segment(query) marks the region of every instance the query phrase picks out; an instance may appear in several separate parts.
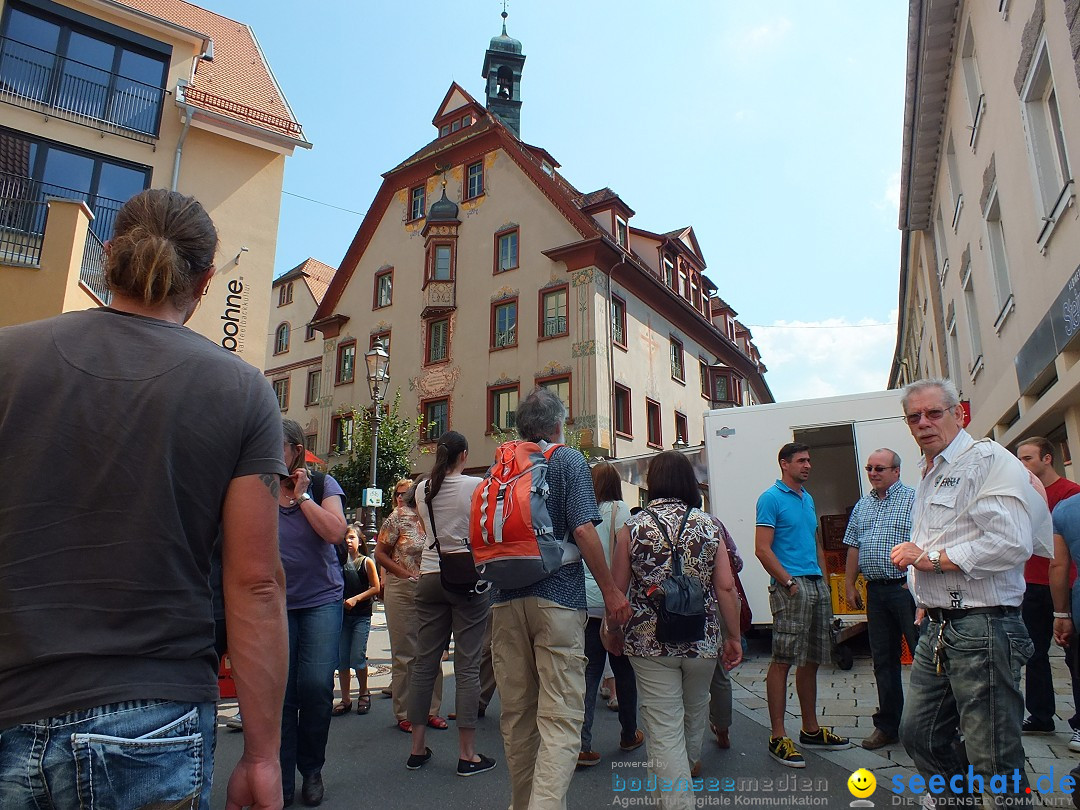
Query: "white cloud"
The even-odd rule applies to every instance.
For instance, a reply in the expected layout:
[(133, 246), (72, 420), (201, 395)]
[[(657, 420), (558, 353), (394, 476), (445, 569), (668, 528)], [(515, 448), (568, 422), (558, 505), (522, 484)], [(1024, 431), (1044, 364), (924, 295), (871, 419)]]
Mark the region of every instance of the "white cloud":
[(831, 318), (818, 321), (777, 321), (769, 326), (753, 327), (754, 340), (768, 369), (766, 379), (777, 401), (784, 401), (883, 390), (887, 384), (895, 343), (897, 314), (894, 309), (886, 323), (869, 318), (853, 321), (843, 318)]
[(791, 20), (785, 17), (780, 17), (754, 26), (736, 31), (729, 35), (726, 50), (735, 52), (744, 57), (755, 55), (767, 49), (773, 48), (785, 39), (794, 26)]
[(776, 20), (768, 22), (752, 28), (743, 35), (742, 41), (745, 48), (756, 49), (773, 45), (781, 41), (792, 28), (792, 23), (787, 17), (782, 17)]
[(888, 176), (883, 194), (881, 198), (874, 206), (880, 210), (887, 210), (893, 213), (899, 214), (901, 186), (901, 181), (900, 172), (897, 171)]

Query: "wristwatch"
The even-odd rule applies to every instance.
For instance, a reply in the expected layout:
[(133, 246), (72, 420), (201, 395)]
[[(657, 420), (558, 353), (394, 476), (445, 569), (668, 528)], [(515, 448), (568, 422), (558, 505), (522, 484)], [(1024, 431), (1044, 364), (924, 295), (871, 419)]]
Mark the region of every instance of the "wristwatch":
[(304, 491), (296, 500), (297, 504), (300, 505), (306, 501), (313, 500), (310, 494)]
[(783, 587), (787, 590), (790, 590), (790, 587), (795, 584), (794, 578), (790, 578), (784, 583)]
[(941, 574), (943, 573), (940, 562), (941, 552), (938, 550), (934, 550), (927, 553), (927, 559), (931, 562), (936, 573)]

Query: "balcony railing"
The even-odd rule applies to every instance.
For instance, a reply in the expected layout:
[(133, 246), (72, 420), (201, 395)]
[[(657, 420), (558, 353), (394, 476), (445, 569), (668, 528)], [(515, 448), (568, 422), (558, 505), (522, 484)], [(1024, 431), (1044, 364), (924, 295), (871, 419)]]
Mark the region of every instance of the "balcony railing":
[(516, 328), (510, 328), (504, 331), (497, 331), (494, 336), (494, 347), (499, 348), (516, 345)]
[(5, 37), (0, 37), (0, 99), (16, 105), (51, 112), (58, 111), (66, 118), (82, 124), (147, 142), (157, 139), (164, 88), (151, 85)]
[(34, 265), (39, 264), (41, 245), (47, 218), (48, 198), (53, 197), (85, 201), (95, 215), (90, 227), (99, 241), (110, 238), (116, 215), (122, 205), (120, 201), (52, 184), (44, 183), (27, 177), (0, 171), (0, 257), (17, 263)]
[(567, 320), (566, 316), (550, 316), (544, 318), (543, 329), (543, 337), (549, 337), (567, 333)]
[(625, 339), (624, 330), (621, 324), (616, 322), (612, 327), (612, 338), (614, 342), (621, 345), (625, 345)]
[(108, 288), (105, 281), (105, 254), (103, 244), (93, 231), (88, 229), (84, 248), (83, 257), (80, 269), (80, 283), (88, 290), (104, 305), (109, 305), (111, 301), (111, 292)]

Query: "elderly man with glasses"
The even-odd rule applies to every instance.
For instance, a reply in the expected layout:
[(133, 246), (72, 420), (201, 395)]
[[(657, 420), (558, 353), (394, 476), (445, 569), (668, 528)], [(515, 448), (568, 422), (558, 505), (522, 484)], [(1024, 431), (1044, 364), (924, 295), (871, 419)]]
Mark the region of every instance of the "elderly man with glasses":
[(899, 726), (904, 700), (901, 673), (901, 640), (906, 638), (910, 651), (915, 649), (918, 635), (915, 624), (915, 605), (907, 584), (906, 572), (894, 565), (889, 555), (893, 547), (911, 539), (911, 512), (915, 491), (900, 481), (900, 456), (891, 449), (883, 448), (872, 453), (865, 468), (872, 490), (854, 506), (844, 537), (844, 543), (849, 546), (846, 568), (846, 597), (849, 605), (863, 607), (856, 589), (856, 578), (861, 572), (866, 580), (866, 606), (869, 641), (879, 699), (878, 710), (873, 717), (874, 731), (861, 743), (866, 750), (875, 750), (898, 741)]
[[(926, 379), (908, 385), (901, 401), (906, 421), (924, 456), (912, 514), (912, 538), (894, 547), (890, 558), (899, 568), (913, 567), (912, 580), (916, 600), (929, 619), (917, 645), (899, 735), (921, 775), (928, 781), (935, 775), (944, 776), (945, 792), (935, 797), (938, 808), (971, 803), (970, 794), (991, 793), (993, 776), (1003, 777), (1009, 800), (1023, 805), (1028, 799), (1021, 730), (1025, 702), (1019, 685), (1021, 669), (1034, 650), (1019, 610), (1025, 590), (1024, 567), (1036, 544), (1042, 554), (1049, 554), (1049, 512), (1022, 464), (1002, 446), (988, 439), (976, 441), (964, 430), (957, 389), (949, 380)], [(953, 744), (959, 726), (971, 772)]]

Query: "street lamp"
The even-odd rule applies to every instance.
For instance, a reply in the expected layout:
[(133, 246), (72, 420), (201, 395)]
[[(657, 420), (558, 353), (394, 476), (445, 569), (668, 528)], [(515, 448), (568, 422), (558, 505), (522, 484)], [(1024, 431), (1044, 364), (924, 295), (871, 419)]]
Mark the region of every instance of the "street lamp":
[[(379, 427), (382, 420), (381, 403), (385, 396), (389, 381), (389, 356), (380, 338), (365, 355), (369, 388), (372, 400), (372, 419), (369, 491), (376, 490), (376, 475)], [(375, 536), (377, 531), (375, 506), (368, 506), (367, 522), (365, 526), (365, 532), (370, 542)]]

